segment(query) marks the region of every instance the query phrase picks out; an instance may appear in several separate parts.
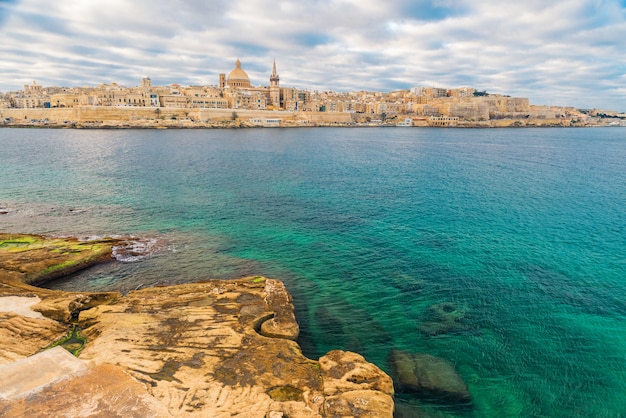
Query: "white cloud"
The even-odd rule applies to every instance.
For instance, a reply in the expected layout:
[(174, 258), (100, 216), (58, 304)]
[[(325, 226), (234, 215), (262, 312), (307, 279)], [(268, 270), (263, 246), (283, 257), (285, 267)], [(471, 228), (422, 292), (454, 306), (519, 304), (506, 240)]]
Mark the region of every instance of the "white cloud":
[(148, 75), (157, 83), (216, 84), (219, 72), (228, 73), (238, 56), (255, 84), (266, 84), (272, 62), (276, 58), (282, 84), (306, 88), (345, 90), (376, 89), (383, 90), (433, 84), (445, 87), (471, 86), (489, 91), (530, 98), (535, 103), (626, 109), (626, 96), (623, 85), (626, 68), (626, 9), (616, 0), (565, 0), (548, 2), (532, 0), (523, 2), (452, 0), (443, 1), (305, 0), (298, 1), (262, 0), (205, 1), (107, 0), (48, 2), (42, 0), (0, 1), (0, 91), (13, 90), (34, 79), (44, 85), (96, 85), (104, 81), (137, 86), (140, 77)]

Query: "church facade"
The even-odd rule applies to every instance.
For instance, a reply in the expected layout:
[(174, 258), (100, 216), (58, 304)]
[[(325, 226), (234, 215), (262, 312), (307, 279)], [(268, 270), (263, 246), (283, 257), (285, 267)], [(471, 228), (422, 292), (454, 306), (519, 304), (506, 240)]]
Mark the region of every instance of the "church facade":
[(269, 86), (253, 87), (251, 83), (248, 75), (242, 67), (241, 61), (237, 58), (234, 69), (228, 75), (224, 74), (219, 74), (219, 86), (228, 102), (230, 107), (234, 109), (266, 110), (297, 110), (298, 106), (297, 97), (295, 102), (289, 89), (284, 89), (280, 87), (280, 79), (276, 67), (276, 62), (274, 59), (272, 70), (269, 79)]

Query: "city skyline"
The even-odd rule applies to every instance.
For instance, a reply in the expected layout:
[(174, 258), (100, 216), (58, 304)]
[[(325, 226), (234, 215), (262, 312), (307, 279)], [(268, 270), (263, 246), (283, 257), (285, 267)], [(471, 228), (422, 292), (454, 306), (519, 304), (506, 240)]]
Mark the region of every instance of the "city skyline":
[(35, 80), (45, 86), (91, 86), (114, 82), (133, 87), (141, 77), (148, 76), (157, 84), (217, 85), (219, 73), (229, 72), (236, 58), (241, 59), (253, 85), (266, 85), (275, 58), (282, 85), (306, 89), (345, 91), (389, 91), (417, 86), (454, 87), (469, 86), (489, 92), (529, 98), (533, 103), (626, 111), (626, 60), (622, 52), (626, 47), (626, 1), (588, 1), (526, 2), (522, 5), (488, 1), (479, 4), (463, 1), (392, 1), (384, 3), (369, 1), (307, 1), (303, 2), (235, 1), (196, 2), (192, 1), (95, 1), (72, 4), (65, 2), (45, 3), (40, 0), (0, 0), (0, 32), (5, 40), (0, 45), (0, 92), (17, 90)]

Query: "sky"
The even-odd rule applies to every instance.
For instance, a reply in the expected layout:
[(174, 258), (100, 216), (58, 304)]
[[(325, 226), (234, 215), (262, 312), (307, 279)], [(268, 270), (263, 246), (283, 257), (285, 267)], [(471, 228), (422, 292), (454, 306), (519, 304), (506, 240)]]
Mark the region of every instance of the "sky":
[(481, 91), (529, 98), (532, 104), (626, 111), (626, 0), (327, 0), (59, 0), (0, 0), (0, 92), (15, 91), (36, 80), (39, 85), (77, 87), (116, 82), (127, 87), (138, 86), (142, 77), (150, 76), (153, 85), (218, 85), (219, 73), (230, 73), (238, 57), (254, 85), (268, 85), (274, 59), (282, 86), (323, 91), (391, 91), (419, 86), (449, 88), (469, 86)]

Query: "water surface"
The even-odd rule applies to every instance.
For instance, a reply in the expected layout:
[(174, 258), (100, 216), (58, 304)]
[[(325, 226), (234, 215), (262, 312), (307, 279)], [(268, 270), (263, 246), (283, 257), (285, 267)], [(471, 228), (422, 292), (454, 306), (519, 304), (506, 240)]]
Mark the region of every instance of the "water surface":
[[(625, 417), (626, 411), (626, 130), (618, 128), (590, 129), (430, 129), (403, 128), (323, 129), (173, 130), (68, 130), (0, 129), (0, 204), (10, 213), (0, 216), (1, 231), (89, 236), (126, 235), (141, 236), (147, 258), (97, 267), (50, 286), (70, 290), (131, 290), (139, 287), (259, 274), (282, 279), (293, 294), (302, 331), (301, 344), (306, 354), (315, 359), (331, 349), (355, 350), (388, 371), (387, 356), (392, 348), (427, 353), (452, 361), (475, 398), (471, 409), (397, 396), (397, 403), (409, 416), (420, 408), (435, 416), (499, 417), (504, 416), (566, 417)], [(437, 334), (427, 327), (434, 304), (451, 303), (459, 319), (457, 326)]]

